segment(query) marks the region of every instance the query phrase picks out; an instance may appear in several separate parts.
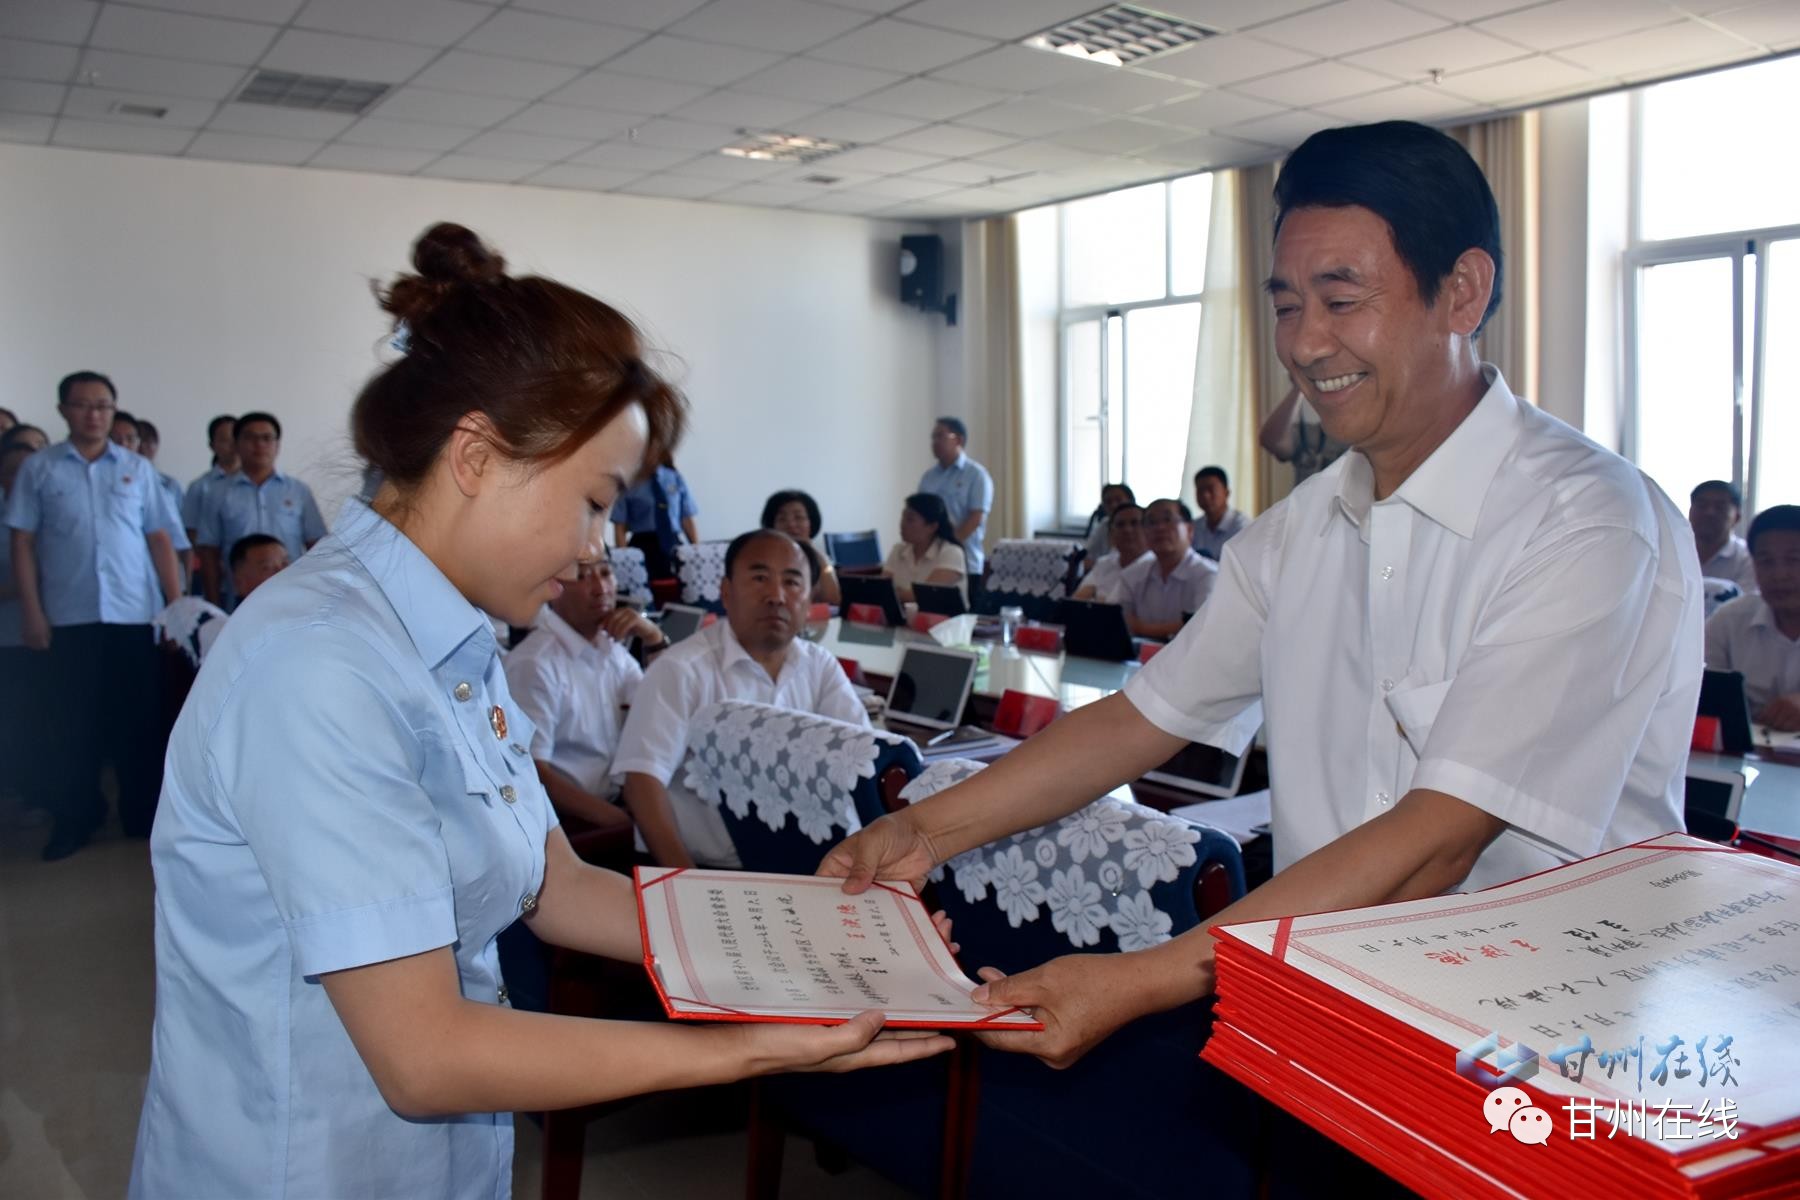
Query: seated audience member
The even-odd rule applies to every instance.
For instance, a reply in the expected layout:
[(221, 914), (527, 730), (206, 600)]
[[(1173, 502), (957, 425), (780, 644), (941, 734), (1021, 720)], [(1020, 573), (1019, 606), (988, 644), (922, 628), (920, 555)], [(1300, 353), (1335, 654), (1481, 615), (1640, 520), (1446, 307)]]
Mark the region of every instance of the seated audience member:
[(235, 428), (239, 471), (219, 481), (210, 491), (201, 517), (197, 543), (206, 598), (230, 610), (239, 599), (222, 569), (221, 552), (251, 533), (266, 533), (281, 540), (292, 562), (324, 536), (327, 529), (311, 489), (301, 480), (276, 470), (282, 432), (278, 418), (269, 413), (255, 412), (238, 417)]
[(1186, 615), (1197, 612), (1210, 594), (1219, 566), (1191, 549), (1192, 515), (1184, 503), (1173, 498), (1154, 501), (1146, 510), (1145, 523), (1151, 557), (1124, 569), (1118, 587), (1118, 602), (1122, 605), (1130, 631), (1136, 636), (1167, 639), (1180, 630)]
[(1753, 716), (1758, 723), (1783, 731), (1800, 731), (1800, 506), (1784, 505), (1765, 509), (1751, 524), (1748, 540), (1758, 594), (1746, 594), (1722, 607), (1705, 623), (1705, 655), (1708, 668), (1742, 672)]
[(1090, 516), (1083, 538), (1084, 546), (1084, 569), (1091, 571), (1100, 560), (1112, 551), (1112, 546), (1108, 527), (1111, 516), (1123, 504), (1136, 504), (1135, 495), (1128, 485), (1121, 483), (1103, 485), (1100, 504)]
[(1221, 560), (1224, 544), (1249, 525), (1249, 518), (1229, 504), (1230, 491), (1226, 472), (1220, 466), (1206, 466), (1197, 471), (1194, 480), (1199, 519), (1193, 523), (1192, 546), (1199, 554), (1216, 562)]
[(1724, 580), (1736, 584), (1742, 594), (1757, 591), (1756, 573), (1751, 560), (1752, 556), (1746, 541), (1734, 532), (1742, 513), (1741, 497), (1736, 487), (1722, 480), (1710, 480), (1697, 485), (1690, 494), (1689, 522), (1694, 534), (1703, 577)]
[(821, 530), (822, 518), (817, 502), (807, 492), (796, 490), (782, 490), (770, 496), (762, 511), (761, 528), (778, 530), (789, 535), (809, 550), (815, 573), (815, 582), (812, 595), (813, 602), (835, 605), (841, 603), (841, 591), (834, 568), (814, 544)]
[[(160, 446), (160, 435), (156, 426), (148, 420), (138, 419), (137, 424), (139, 435), (138, 452), (154, 465)], [(182, 511), (184, 492), (182, 485), (173, 477), (159, 468), (158, 476), (164, 491), (169, 497), (172, 505), (178, 513)]]
[(210, 501), (211, 494), (221, 481), (235, 473), (239, 466), (235, 440), (236, 418), (229, 415), (221, 415), (212, 419), (207, 425), (207, 438), (212, 464), (208, 470), (190, 482), (184, 494), (181, 515), (191, 541), (197, 536), (201, 517)]
[(1113, 549), (1098, 560), (1074, 594), (1076, 599), (1117, 603), (1123, 571), (1152, 556), (1147, 544), (1144, 523), (1144, 510), (1134, 503), (1126, 503), (1115, 509), (1110, 518), (1109, 527)]
[(575, 578), (544, 609), (535, 628), (505, 658), (504, 667), (511, 695), (535, 727), (530, 749), (539, 776), (559, 816), (566, 822), (572, 817), (603, 830), (628, 830), (632, 822), (615, 803), (611, 769), (626, 714), (644, 674), (626, 646), (635, 635), (649, 655), (669, 645), (658, 627), (633, 608), (618, 606), (613, 565), (605, 559), (577, 565)]
[(672, 456), (665, 454), (661, 463), (641, 482), (621, 493), (613, 508), (616, 545), (637, 547), (643, 552), (650, 579), (669, 578), (675, 575), (674, 552), (682, 544), (696, 544), (701, 540), (695, 519), (699, 511), (685, 479), (674, 465)]
[[(233, 590), (240, 607), (253, 591), (290, 565), (290, 559), (283, 542), (271, 535), (258, 533), (245, 536), (234, 543), (228, 558)], [(196, 638), (202, 660), (224, 628), (225, 621), (214, 616), (199, 623)]]
[(933, 493), (919, 492), (906, 498), (899, 527), (900, 542), (892, 548), (883, 565), (883, 574), (894, 580), (896, 591), (902, 601), (914, 601), (913, 584), (956, 585), (968, 597), (968, 568), (964, 551), (943, 499)]
[(763, 529), (738, 536), (728, 547), (721, 597), (727, 616), (677, 644), (653, 660), (635, 694), (612, 765), (613, 778), (623, 778), (623, 801), (636, 822), (643, 847), (661, 865), (741, 866), (721, 815), (711, 803), (692, 794), (681, 782), (692, 715), (708, 704), (727, 699), (754, 701), (867, 726), (867, 715), (836, 658), (821, 646), (796, 637), (805, 624), (812, 584), (807, 556), (791, 536)]
[(20, 423), (13, 426), (0, 435), (0, 454), (16, 445), (28, 446), (34, 451), (40, 451), (48, 447), (49, 441), (47, 434), (40, 428), (34, 425)]

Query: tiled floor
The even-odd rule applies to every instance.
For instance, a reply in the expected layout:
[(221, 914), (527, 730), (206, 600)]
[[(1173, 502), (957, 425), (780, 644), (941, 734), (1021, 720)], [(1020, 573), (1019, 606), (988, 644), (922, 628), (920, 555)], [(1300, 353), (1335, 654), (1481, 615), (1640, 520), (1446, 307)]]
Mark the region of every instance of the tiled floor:
[[(153, 998), (152, 889), (146, 843), (123, 840), (111, 829), (70, 860), (46, 865), (37, 858), (47, 830), (9, 801), (0, 801), (0, 1196), (22, 1200), (109, 1200), (124, 1195), (148, 1061)], [(732, 1199), (744, 1195), (743, 1089), (648, 1098), (589, 1127), (582, 1197)], [(809, 1146), (789, 1140), (782, 1195), (807, 1200), (838, 1196), (882, 1200), (907, 1194), (860, 1167), (832, 1176), (817, 1168)], [(538, 1196), (540, 1139), (535, 1124), (520, 1118), (513, 1190), (523, 1200)]]

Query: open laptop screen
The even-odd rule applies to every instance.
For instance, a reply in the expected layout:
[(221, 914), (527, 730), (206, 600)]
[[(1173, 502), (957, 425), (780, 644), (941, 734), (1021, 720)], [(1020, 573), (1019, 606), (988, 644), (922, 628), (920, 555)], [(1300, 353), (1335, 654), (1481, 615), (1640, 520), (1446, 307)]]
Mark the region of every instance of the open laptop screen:
[(660, 628), (671, 644), (683, 640), (700, 629), (707, 614), (706, 610), (696, 607), (672, 604), (663, 609)]
[(939, 729), (956, 727), (970, 693), (978, 659), (970, 652), (910, 644), (905, 650), (891, 687), (887, 705), (887, 713), (904, 721)]

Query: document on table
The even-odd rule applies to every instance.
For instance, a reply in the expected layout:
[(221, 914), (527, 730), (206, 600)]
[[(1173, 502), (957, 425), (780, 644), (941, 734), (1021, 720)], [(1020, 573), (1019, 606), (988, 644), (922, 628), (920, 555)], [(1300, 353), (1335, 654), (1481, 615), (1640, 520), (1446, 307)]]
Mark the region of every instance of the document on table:
[(1043, 1029), (1030, 1012), (981, 1005), (969, 998), (977, 983), (961, 971), (915, 890), (906, 882), (878, 882), (858, 896), (843, 894), (840, 880), (696, 868), (638, 867), (635, 874), (646, 966), (669, 1016), (677, 1019), (833, 1024), (872, 1008), (884, 1011), (889, 1027)]

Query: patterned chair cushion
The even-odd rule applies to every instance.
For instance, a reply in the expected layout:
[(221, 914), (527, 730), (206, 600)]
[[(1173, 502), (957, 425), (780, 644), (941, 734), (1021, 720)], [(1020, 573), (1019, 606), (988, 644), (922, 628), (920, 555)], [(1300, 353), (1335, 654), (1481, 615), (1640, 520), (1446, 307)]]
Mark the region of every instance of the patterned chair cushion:
[(681, 587), (681, 600), (684, 604), (702, 606), (716, 612), (723, 612), (720, 596), (720, 586), (724, 577), (724, 561), (728, 543), (718, 542), (704, 542), (678, 546), (674, 555), (676, 571)]
[(200, 666), (205, 645), (201, 637), (201, 628), (213, 622), (224, 622), (228, 615), (221, 609), (202, 598), (186, 596), (176, 599), (154, 617), (154, 628), (159, 638), (177, 644), (196, 670)]
[(1716, 610), (1741, 595), (1741, 590), (1734, 581), (1710, 577), (1704, 577), (1703, 581), (1704, 601), (1704, 616), (1709, 618)]
[(614, 572), (619, 600), (647, 606), (652, 598), (645, 558), (642, 550), (635, 547), (613, 547), (608, 553)]

